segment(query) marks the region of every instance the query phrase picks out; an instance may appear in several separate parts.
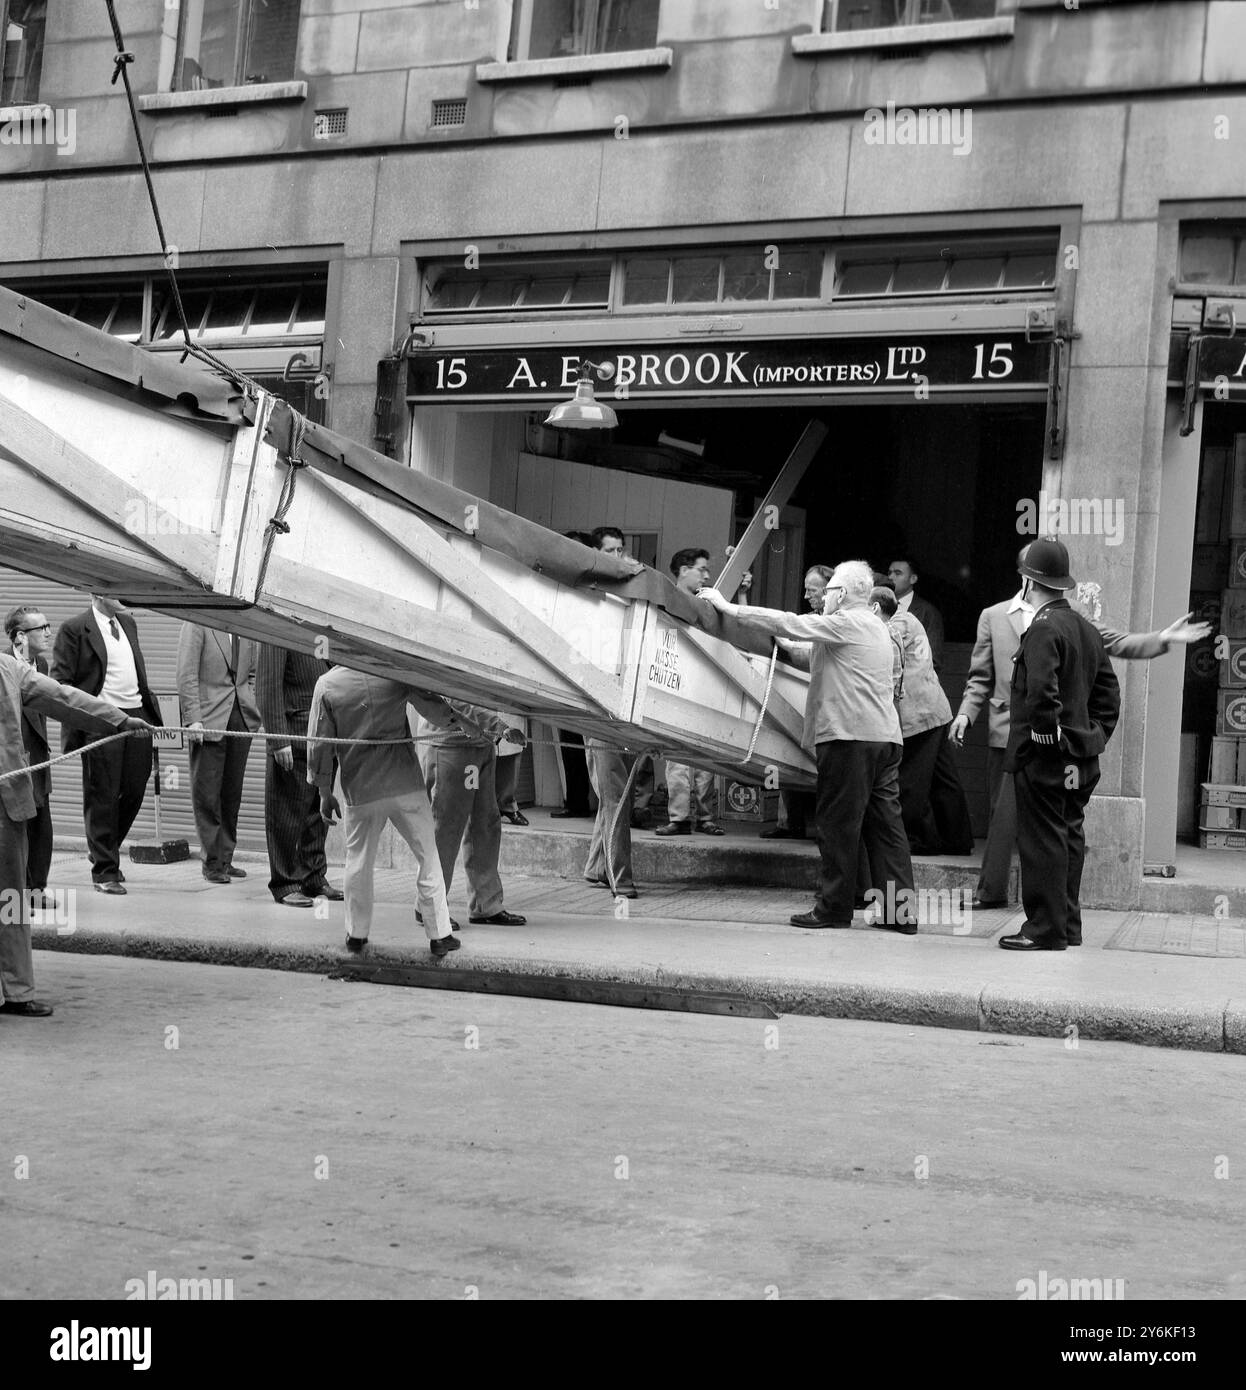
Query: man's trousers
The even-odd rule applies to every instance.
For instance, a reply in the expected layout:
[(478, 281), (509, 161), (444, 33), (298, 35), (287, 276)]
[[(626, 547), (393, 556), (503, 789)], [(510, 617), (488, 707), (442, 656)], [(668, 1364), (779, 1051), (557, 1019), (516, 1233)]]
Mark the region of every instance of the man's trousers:
[(307, 782), (306, 744), (301, 741), (290, 745), (293, 757), (292, 770), (287, 771), (278, 765), (269, 751), (266, 758), (265, 779), (265, 830), (270, 869), (269, 889), (277, 902), (294, 891), (314, 897), (327, 881), (326, 827), (319, 813), (319, 794), (317, 788)]
[[(94, 883), (120, 880), (120, 849), (141, 808), (152, 765), (152, 744), (150, 739), (130, 735), (82, 755), (84, 823)], [(120, 710), (126, 715), (148, 718), (141, 707)]]
[(630, 804), (620, 805), (626, 783), (636, 756), (622, 752), (610, 745), (591, 738), (586, 741), (590, 781), (599, 803), (584, 873), (585, 878), (610, 882), (612, 888), (633, 888), (633, 882)]
[(498, 870), (501, 842), (501, 817), (498, 807), (495, 777), (497, 752), (493, 745), (482, 747), (450, 745), (430, 747), (425, 756), (424, 771), (434, 819), (436, 843), (446, 894), (452, 884), (455, 861), (462, 845), (464, 867), (469, 887), (469, 915), (490, 916), (503, 909), (503, 889)]
[(417, 870), (417, 891), (415, 907), (420, 912), (428, 939), (437, 939), (451, 934), (450, 917), (440, 861), (437, 853), (432, 811), (426, 791), (420, 790), (344, 807), (344, 825), (346, 860), (344, 874), (344, 904), (347, 935), (367, 939), (371, 929), (374, 900), (374, 864), (381, 834), (387, 822), (393, 824), (416, 858)]
[[(191, 798), (202, 855), (204, 874), (226, 872), (231, 865), (237, 839), (237, 823), (251, 739), (233, 737), (211, 741), (191, 742), (189, 746), (189, 765)], [(236, 697), (227, 726), (229, 732), (246, 732), (246, 726)]]
[(947, 736), (949, 725), (944, 725), (942, 731), (930, 785), (929, 798), (941, 854), (970, 855), (974, 853), (975, 841), (968, 804), (960, 779), (955, 749)]
[(26, 879), (28, 888), (35, 890), (46, 889), (53, 852), (54, 838), (50, 801), (46, 798), (36, 806), (36, 816), (25, 823), (28, 852)]
[(555, 730), (560, 743), (581, 746), (561, 747), (557, 749), (562, 765), (565, 785), (564, 806), (567, 811), (586, 816), (592, 812), (589, 804), (590, 782), (586, 750), (582, 751), (584, 742), (583, 737), (573, 730)]
[(10, 819), (4, 808), (0, 805), (0, 984), (5, 1001), (23, 1002), (34, 998), (34, 978), (27, 886), (27, 842), (26, 823)]
[(988, 749), (987, 771), (990, 800), (990, 817), (977, 890), (979, 897), (988, 902), (1002, 902), (1007, 900), (1010, 871), (1017, 839), (1017, 814), (1013, 773), (1004, 772), (1005, 749), (992, 747)]
[(1014, 773), (1025, 923), (1021, 933), (1047, 945), (1081, 943), (1080, 887), (1085, 855), (1084, 810), (1100, 778), (1098, 758), (1074, 759), (1063, 756), (1039, 755), (1032, 758)]
[(668, 820), (672, 823), (690, 822), (694, 827), (713, 820), (712, 800), (714, 791), (714, 777), (712, 773), (686, 765), (668, 761), (666, 765), (666, 782), (668, 794)]
[[(822, 868), (820, 889), (814, 910), (819, 916), (842, 926), (851, 923), (858, 872), (859, 843), (863, 842), (869, 860), (871, 885), (897, 905), (896, 921), (916, 921), (904, 911), (912, 903), (913, 877), (911, 859), (901, 814), (899, 790), (900, 745), (887, 742), (832, 740), (817, 744), (817, 829)], [(909, 890), (905, 898), (900, 898), (900, 890)]]
[(939, 854), (942, 848), (931, 804), (931, 786), (941, 741), (946, 738), (946, 728), (937, 727), (905, 738), (899, 770), (899, 795), (904, 828), (912, 854)]

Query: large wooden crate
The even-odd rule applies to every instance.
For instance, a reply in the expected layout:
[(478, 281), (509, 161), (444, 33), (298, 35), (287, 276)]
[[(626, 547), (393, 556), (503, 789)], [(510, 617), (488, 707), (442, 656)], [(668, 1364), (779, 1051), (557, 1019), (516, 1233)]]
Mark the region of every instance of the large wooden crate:
[[(53, 350), (0, 331), (0, 551), (14, 568), (331, 660), (470, 701), (526, 715), (638, 750), (655, 749), (737, 780), (812, 787), (815, 767), (800, 746), (808, 674), (779, 664), (767, 699), (767, 662), (667, 612), (658, 601), (623, 598), (600, 587), (565, 583), (475, 539), (468, 528), (436, 523), (382, 490), (310, 466), (297, 471), (289, 499), (290, 469), (264, 435), (272, 398), (261, 396), (252, 423), (220, 413), (214, 418), (190, 418), (165, 387), (164, 399), (81, 365), (94, 351), (105, 364), (120, 359), (133, 377), (149, 360), (66, 320), (57, 331), (69, 346)], [(203, 373), (186, 372), (186, 396), (201, 388)], [(285, 529), (275, 535), (269, 521), (281, 511)]]

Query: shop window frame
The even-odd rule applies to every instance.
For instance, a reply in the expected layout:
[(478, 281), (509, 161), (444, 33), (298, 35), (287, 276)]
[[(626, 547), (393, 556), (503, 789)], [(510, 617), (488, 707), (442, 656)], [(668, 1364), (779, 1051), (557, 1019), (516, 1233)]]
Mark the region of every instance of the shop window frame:
[[(10, 24), (18, 28), (33, 27), (35, 22), (29, 19), (29, 10), (22, 10), (26, 23), (14, 18), (15, 8), (22, 0), (0, 0), (0, 111), (18, 111), (43, 105), (39, 92), (42, 81), (42, 70), (46, 41), (46, 0), (42, 0), (42, 13), (38, 21), (38, 43), (33, 49), (36, 61), (28, 63), (21, 79), (23, 87), (20, 97), (14, 93), (4, 75), (5, 64), (11, 48), (24, 46), (27, 40), (10, 40), (7, 35)], [(25, 91), (32, 66), (35, 72), (33, 92)], [(38, 9), (41, 0), (30, 0), (30, 10)]]

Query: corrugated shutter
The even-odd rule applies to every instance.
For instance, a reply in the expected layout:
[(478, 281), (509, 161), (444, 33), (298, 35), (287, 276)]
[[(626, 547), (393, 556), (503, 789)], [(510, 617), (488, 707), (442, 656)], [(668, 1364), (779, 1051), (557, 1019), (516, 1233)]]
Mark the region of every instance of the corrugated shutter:
[[(76, 590), (0, 567), (0, 617), (19, 603), (40, 607), (56, 630), (63, 621), (85, 610), (90, 598)], [(181, 620), (136, 608), (134, 612), (151, 689), (158, 695), (176, 695), (177, 650)], [(187, 838), (194, 854), (198, 851), (190, 796), (187, 751), (162, 751), (161, 831), (164, 838)], [(264, 767), (263, 743), (252, 742), (239, 818), (239, 846), (244, 849), (265, 850), (263, 799)], [(55, 835), (83, 837), (80, 759), (74, 759), (54, 766), (52, 806)], [(155, 840), (155, 814), (151, 782), (148, 795), (130, 836), (131, 841)], [(49, 744), (54, 755), (60, 752), (60, 726), (49, 720)], [(170, 780), (170, 768), (177, 776)]]

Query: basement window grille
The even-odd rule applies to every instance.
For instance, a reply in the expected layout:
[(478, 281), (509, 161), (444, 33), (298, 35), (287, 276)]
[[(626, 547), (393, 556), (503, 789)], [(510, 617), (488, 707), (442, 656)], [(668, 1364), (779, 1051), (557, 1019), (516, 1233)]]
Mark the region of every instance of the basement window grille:
[(466, 123), (467, 99), (464, 97), (451, 99), (437, 99), (432, 102), (432, 115), (431, 124), (432, 128), (462, 126)]
[(207, 119), (218, 119), (236, 117), (239, 113), (239, 106), (223, 106), (221, 107), (209, 107), (205, 112)]
[(313, 138), (320, 140), (343, 136), (347, 133), (347, 108), (318, 110), (314, 111)]

